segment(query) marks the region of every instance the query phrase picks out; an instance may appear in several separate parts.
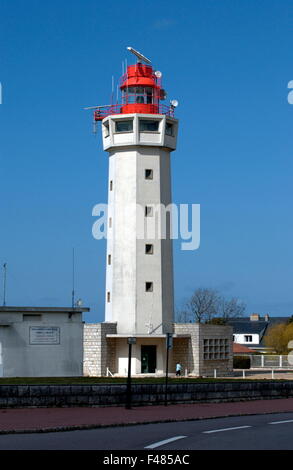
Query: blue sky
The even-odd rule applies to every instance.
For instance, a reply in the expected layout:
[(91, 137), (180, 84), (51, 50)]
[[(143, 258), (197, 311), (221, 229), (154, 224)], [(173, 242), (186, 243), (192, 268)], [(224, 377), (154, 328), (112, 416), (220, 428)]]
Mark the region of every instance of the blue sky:
[(94, 137), (91, 132), (91, 115), (83, 110), (83, 106), (109, 103), (112, 74), (117, 80), (121, 74), (122, 60), (131, 58), (125, 47), (131, 45), (152, 59), (155, 68), (163, 72), (164, 84), (170, 98), (177, 98), (180, 103), (177, 113), (180, 123), (178, 149), (172, 156), (173, 199), (177, 203), (201, 203), (201, 248), (193, 252), (181, 251), (178, 241), (174, 245), (176, 303), (179, 307), (197, 286), (218, 288), (224, 295), (239, 297), (247, 303), (247, 312), (293, 315), (292, 137), (293, 109), (287, 102), (287, 84), (293, 77), (292, 50), (293, 26), (293, 5), (291, 0), (204, 0), (124, 2), (92, 0), (50, 1), (30, 0), (0, 0), (0, 78), (3, 88), (3, 103), (0, 107), (0, 218), (0, 263), (8, 262), (7, 302), (11, 305), (67, 306), (71, 301), (71, 266), (72, 246), (76, 251), (76, 294), (92, 309), (85, 319), (91, 322), (104, 320), (105, 242), (94, 240), (91, 233), (93, 205), (107, 200), (107, 155), (103, 152), (100, 135)]

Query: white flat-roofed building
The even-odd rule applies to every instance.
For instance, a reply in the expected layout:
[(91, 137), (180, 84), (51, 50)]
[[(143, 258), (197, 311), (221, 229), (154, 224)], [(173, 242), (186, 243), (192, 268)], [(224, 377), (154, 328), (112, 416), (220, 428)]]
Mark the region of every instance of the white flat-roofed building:
[(34, 377), (83, 376), (83, 330), (82, 313), (90, 310), (86, 308), (61, 308), (27, 307), (0, 307), (0, 377)]

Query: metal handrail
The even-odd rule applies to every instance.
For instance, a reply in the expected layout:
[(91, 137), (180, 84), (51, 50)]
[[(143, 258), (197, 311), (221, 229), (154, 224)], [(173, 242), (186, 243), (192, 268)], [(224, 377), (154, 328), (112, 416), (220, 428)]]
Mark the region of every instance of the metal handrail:
[[(96, 121), (100, 121), (111, 115), (120, 114), (124, 115), (123, 110), (123, 106), (125, 106), (125, 104), (117, 104), (113, 105), (109, 105), (98, 107), (94, 110), (94, 120)], [(174, 117), (174, 107), (168, 105), (160, 104), (158, 106), (158, 113), (154, 113), (154, 115), (157, 114), (161, 114), (166, 115), (172, 117)]]

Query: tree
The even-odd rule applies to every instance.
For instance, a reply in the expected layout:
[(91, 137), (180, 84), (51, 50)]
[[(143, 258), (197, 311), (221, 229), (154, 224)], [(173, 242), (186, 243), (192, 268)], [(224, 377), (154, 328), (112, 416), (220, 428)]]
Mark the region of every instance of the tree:
[(265, 346), (272, 349), (275, 353), (280, 354), (288, 354), (289, 351), (288, 346), (289, 342), (293, 340), (293, 322), (288, 323), (284, 323), (278, 324), (270, 328), (265, 336), (264, 340)]
[(176, 317), (178, 322), (187, 322), (187, 320), (200, 323), (226, 324), (229, 319), (243, 316), (246, 308), (246, 305), (237, 298), (228, 299), (220, 295), (217, 290), (209, 288), (197, 288), (185, 306), (178, 311)]
[(203, 288), (197, 288), (194, 292), (191, 298), (187, 303), (187, 311), (191, 314), (193, 321), (200, 323), (209, 321), (217, 315), (219, 304), (220, 299), (219, 295), (217, 291), (213, 289)]
[(223, 296), (220, 300), (220, 309), (219, 313), (224, 322), (228, 322), (226, 321), (233, 318), (238, 318), (243, 316), (246, 309), (246, 304), (237, 298), (225, 299)]

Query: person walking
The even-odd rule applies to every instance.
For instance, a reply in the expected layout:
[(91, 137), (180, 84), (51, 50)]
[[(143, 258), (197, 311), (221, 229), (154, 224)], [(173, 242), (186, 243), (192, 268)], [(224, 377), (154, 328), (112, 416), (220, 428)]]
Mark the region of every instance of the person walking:
[(182, 368), (181, 364), (178, 362), (177, 361), (176, 368), (176, 376), (181, 376), (181, 372)]

